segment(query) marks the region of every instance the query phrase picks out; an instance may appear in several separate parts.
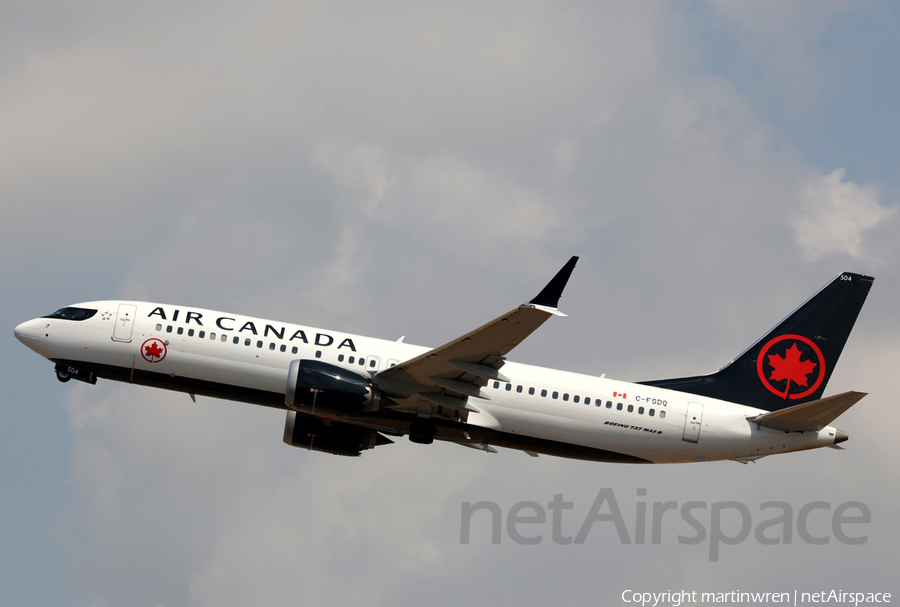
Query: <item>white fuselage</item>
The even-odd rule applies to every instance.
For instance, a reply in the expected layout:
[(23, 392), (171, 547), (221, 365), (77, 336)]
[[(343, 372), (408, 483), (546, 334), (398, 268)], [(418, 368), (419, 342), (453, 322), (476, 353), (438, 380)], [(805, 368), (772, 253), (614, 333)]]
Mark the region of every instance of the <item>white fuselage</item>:
[[(296, 359), (318, 360), (365, 374), (373, 374), (424, 353), (429, 348), (356, 335), (195, 308), (134, 301), (97, 301), (77, 305), (99, 310), (92, 318), (79, 321), (51, 318), (34, 319), (16, 329), (29, 337), (21, 341), (49, 360), (118, 370), (113, 378), (127, 381), (137, 373), (153, 373), (157, 380), (153, 385), (187, 392), (214, 393), (190, 388), (191, 384), (223, 386), (219, 396), (283, 407), (289, 366)], [(834, 445), (836, 428), (827, 427), (817, 432), (785, 432), (758, 426), (746, 419), (766, 411), (733, 403), (655, 387), (522, 364), (507, 362), (501, 370), (510, 382), (489, 381), (483, 390), (490, 399), (480, 399), (461, 427), (483, 428), (521, 437), (597, 449), (625, 455), (656, 463), (707, 461), (729, 459), (744, 461), (768, 455)], [(364, 425), (377, 428), (377, 410)], [(261, 398), (243, 398), (243, 394), (260, 394)]]

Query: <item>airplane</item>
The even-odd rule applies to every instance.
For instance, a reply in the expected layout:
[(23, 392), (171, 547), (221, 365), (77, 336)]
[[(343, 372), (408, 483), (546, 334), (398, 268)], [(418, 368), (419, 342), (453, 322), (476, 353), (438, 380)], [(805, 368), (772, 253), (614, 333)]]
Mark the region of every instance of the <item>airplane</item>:
[(849, 436), (829, 424), (866, 394), (853, 391), (823, 398), (824, 390), (874, 280), (862, 274), (841, 273), (775, 327), (720, 370), (708, 375), (632, 383), (507, 361), (508, 354), (551, 316), (565, 316), (557, 305), (579, 257), (572, 257), (534, 298), (482, 326), (435, 349), (347, 333), (179, 305), (133, 301), (94, 301), (69, 306), (16, 326), (13, 334), (26, 346), (53, 362), (58, 380), (94, 383), (100, 378), (188, 393), (195, 402), (197, 395), (245, 402), (286, 410), (283, 441), (290, 446), (351, 457), (406, 435), (412, 443), (429, 444), (437, 439), (496, 454), (498, 447), (521, 450), (532, 456), (545, 455), (612, 463), (679, 463), (730, 460), (747, 463), (770, 455), (824, 447), (838, 448)]

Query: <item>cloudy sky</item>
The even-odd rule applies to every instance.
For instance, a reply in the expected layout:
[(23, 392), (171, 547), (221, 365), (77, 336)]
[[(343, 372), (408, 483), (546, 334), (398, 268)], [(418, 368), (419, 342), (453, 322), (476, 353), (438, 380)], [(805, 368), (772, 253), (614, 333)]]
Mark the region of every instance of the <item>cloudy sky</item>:
[[(900, 346), (900, 123), (897, 119), (900, 12), (888, 1), (726, 2), (231, 2), (47, 2), (0, 2), (0, 299), (8, 335), (0, 344), (4, 423), (0, 425), (0, 605), (142, 606), (504, 604), (619, 604), (622, 590), (899, 591), (895, 576), (900, 476), (897, 441)], [(871, 393), (836, 424), (852, 436), (843, 452), (830, 449), (773, 457), (745, 466), (733, 462), (655, 467), (585, 463), (505, 451), (491, 455), (450, 445), (419, 446), (403, 439), (354, 459), (292, 449), (282, 444), (283, 412), (101, 381), (95, 386), (58, 384), (49, 364), (13, 339), (15, 324), (74, 302), (106, 298), (146, 299), (225, 310), (437, 346), (526, 301), (573, 253), (582, 257), (560, 306), (570, 317), (552, 319), (513, 353), (515, 360), (635, 381), (712, 371), (722, 366), (840, 271), (867, 272), (878, 279), (825, 394), (855, 389)], [(462, 503), (493, 500), (506, 513), (518, 502), (572, 501), (561, 532), (575, 536), (600, 489), (611, 489), (631, 530), (642, 502), (741, 501), (761, 523), (763, 501), (786, 501), (796, 511), (812, 501), (865, 503), (873, 521), (851, 529), (869, 537), (865, 545), (844, 545), (830, 533), (830, 512), (814, 513), (812, 529), (830, 543), (763, 545), (751, 537), (709, 561), (710, 544), (680, 545), (686, 525), (664, 526), (660, 544), (622, 544), (612, 525), (598, 523), (580, 546), (553, 543), (550, 523), (522, 527), (541, 544), (493, 543), (487, 518), (474, 518), (470, 543), (460, 544)]]

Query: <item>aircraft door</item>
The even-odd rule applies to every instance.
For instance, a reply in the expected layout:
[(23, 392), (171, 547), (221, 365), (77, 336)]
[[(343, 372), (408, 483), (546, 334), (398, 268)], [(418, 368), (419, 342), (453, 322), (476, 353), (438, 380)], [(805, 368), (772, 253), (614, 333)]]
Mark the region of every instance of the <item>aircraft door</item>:
[(131, 304), (119, 304), (113, 335), (113, 341), (127, 342), (131, 341), (136, 311), (136, 306)]
[(689, 442), (698, 443), (702, 421), (703, 409), (703, 404), (690, 402), (687, 407), (685, 423), (683, 434), (683, 440)]

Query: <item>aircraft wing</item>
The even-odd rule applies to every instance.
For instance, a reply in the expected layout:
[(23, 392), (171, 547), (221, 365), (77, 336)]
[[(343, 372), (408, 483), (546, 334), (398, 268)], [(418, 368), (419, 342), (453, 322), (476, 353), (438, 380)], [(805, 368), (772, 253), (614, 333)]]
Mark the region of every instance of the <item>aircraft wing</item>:
[(489, 396), (480, 389), (490, 380), (509, 381), (500, 371), (505, 361), (505, 356), (552, 315), (566, 316), (556, 309), (563, 290), (579, 258), (574, 255), (536, 297), (477, 329), (444, 345), (376, 374), (374, 379), (379, 388), (388, 394), (403, 409), (415, 409), (431, 404), (457, 411), (479, 411), (470, 399), (489, 400)]

